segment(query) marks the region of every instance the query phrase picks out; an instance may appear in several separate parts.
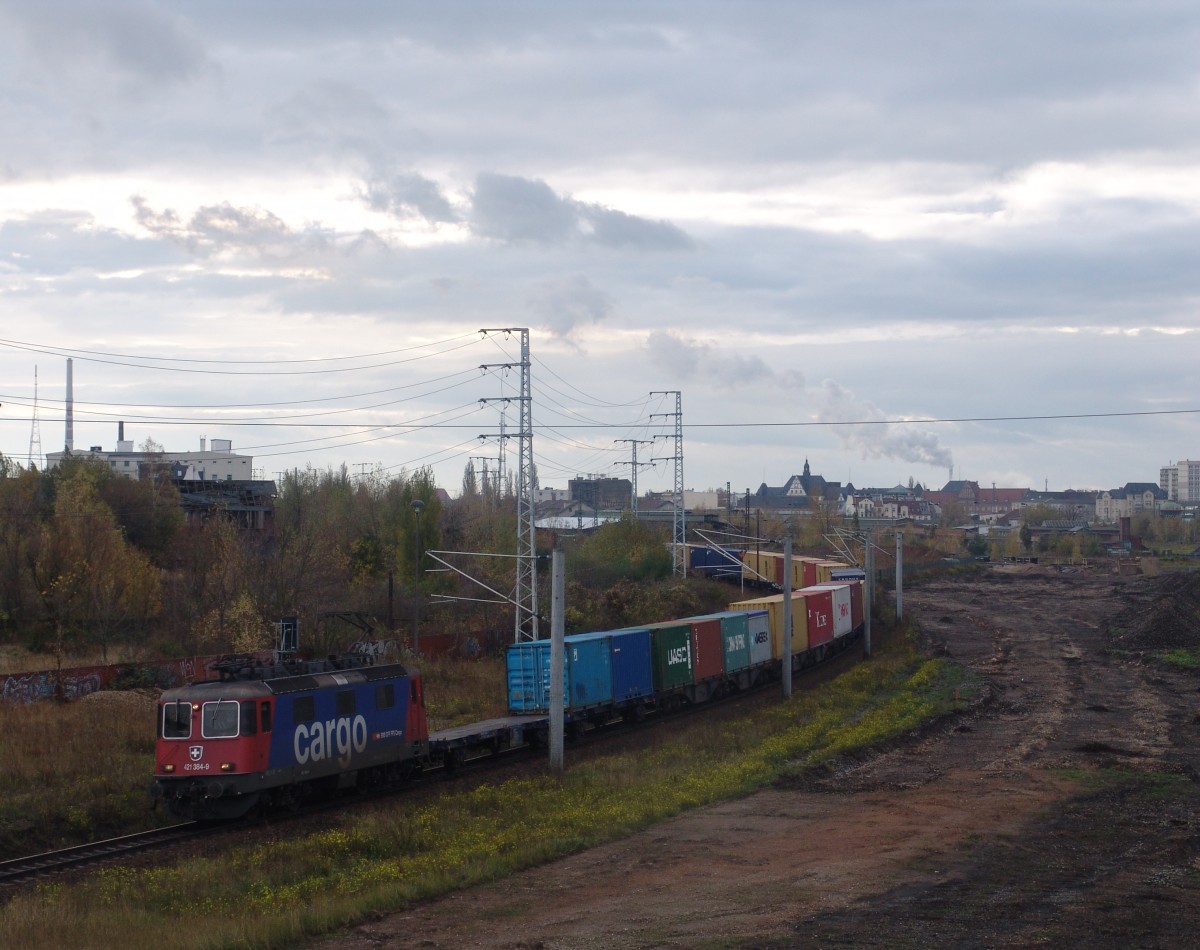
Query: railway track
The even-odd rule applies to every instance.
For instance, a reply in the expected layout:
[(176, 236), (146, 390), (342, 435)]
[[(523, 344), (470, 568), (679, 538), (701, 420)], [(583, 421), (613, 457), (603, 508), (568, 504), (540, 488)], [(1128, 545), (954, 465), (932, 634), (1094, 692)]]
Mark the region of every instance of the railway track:
[(0, 890), (39, 880), (51, 878), (70, 871), (92, 868), (142, 852), (199, 838), (217, 829), (194, 822), (113, 838), (49, 852), (0, 861)]

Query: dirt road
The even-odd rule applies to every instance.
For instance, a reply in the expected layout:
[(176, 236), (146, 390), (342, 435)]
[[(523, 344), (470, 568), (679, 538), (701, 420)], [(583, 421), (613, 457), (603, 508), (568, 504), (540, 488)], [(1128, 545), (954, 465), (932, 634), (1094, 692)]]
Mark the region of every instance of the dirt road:
[(1195, 612), (1174, 610), (1180, 598), (1159, 580), (991, 571), (976, 579), (935, 581), (906, 591), (906, 613), (919, 618), (932, 646), (987, 678), (986, 701), (920, 738), (884, 754), (664, 823), (634, 837), (389, 917), (316, 945), (325, 950), (381, 948), (933, 947), (1189, 947), (1200, 938), (1200, 699), (1198, 678), (1144, 662), (1135, 652), (1143, 640), (1160, 646), (1170, 616), (1173, 637), (1200, 641)]

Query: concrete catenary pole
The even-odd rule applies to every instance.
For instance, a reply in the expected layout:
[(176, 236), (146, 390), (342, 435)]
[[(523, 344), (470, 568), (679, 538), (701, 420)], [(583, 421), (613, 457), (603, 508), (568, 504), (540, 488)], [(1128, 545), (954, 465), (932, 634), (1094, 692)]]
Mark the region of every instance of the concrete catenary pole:
[(895, 554), (895, 612), (897, 624), (903, 619), (903, 535), (902, 531), (896, 531), (895, 538), (896, 549)]
[(864, 586), (864, 657), (870, 658), (872, 654), (871, 631), (875, 577), (874, 538), (874, 530), (866, 533), (864, 563), (866, 576)]
[(549, 726), (549, 746), (550, 768), (558, 775), (564, 774), (564, 654), (565, 608), (565, 556), (561, 549), (555, 548), (552, 552), (552, 587), (550, 665)]
[(792, 590), (792, 540), (790, 536), (784, 540), (784, 575), (783, 579), (782, 642), (783, 663), (781, 680), (782, 684), (782, 695), (785, 700), (792, 696), (792, 635), (793, 613)]

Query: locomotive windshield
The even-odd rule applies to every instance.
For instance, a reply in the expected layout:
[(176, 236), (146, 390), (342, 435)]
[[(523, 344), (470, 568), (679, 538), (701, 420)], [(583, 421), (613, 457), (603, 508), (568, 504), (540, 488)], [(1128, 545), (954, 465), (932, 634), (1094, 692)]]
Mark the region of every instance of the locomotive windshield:
[(164, 738), (175, 739), (186, 739), (191, 737), (191, 720), (192, 708), (190, 702), (172, 702), (162, 704), (162, 734)]
[(202, 712), (202, 735), (206, 738), (223, 738), (236, 737), (239, 733), (239, 704), (235, 701), (227, 700), (214, 702), (208, 702), (203, 705)]

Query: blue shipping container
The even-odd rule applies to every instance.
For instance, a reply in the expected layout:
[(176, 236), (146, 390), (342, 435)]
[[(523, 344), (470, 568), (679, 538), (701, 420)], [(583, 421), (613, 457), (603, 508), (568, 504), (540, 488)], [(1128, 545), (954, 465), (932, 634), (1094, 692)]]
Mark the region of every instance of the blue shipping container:
[[(514, 714), (543, 712), (548, 709), (549, 675), (549, 641), (531, 641), (509, 645), (506, 651), (506, 669), (509, 712)], [(544, 653), (541, 644), (545, 644)]]
[[(612, 666), (609, 642), (604, 637), (589, 639), (577, 640), (573, 637), (564, 638), (564, 709), (574, 711), (612, 702)], [(513, 714), (548, 712), (550, 687), (550, 643), (548, 639), (510, 645), (506, 653), (509, 709)]]
[(565, 638), (565, 649), (567, 664), (565, 684), (565, 708), (576, 710), (613, 702), (613, 680), (610, 641), (608, 637), (590, 638), (586, 635), (573, 635)]
[(718, 548), (695, 546), (689, 546), (689, 567), (693, 573), (711, 576), (722, 576), (726, 575), (739, 576), (742, 570), (741, 550), (729, 548)]
[(612, 698), (615, 703), (620, 704), (651, 695), (653, 691), (653, 674), (650, 633), (648, 629), (631, 628), (608, 632), (574, 635), (569, 639), (605, 638), (609, 640), (612, 678)]

